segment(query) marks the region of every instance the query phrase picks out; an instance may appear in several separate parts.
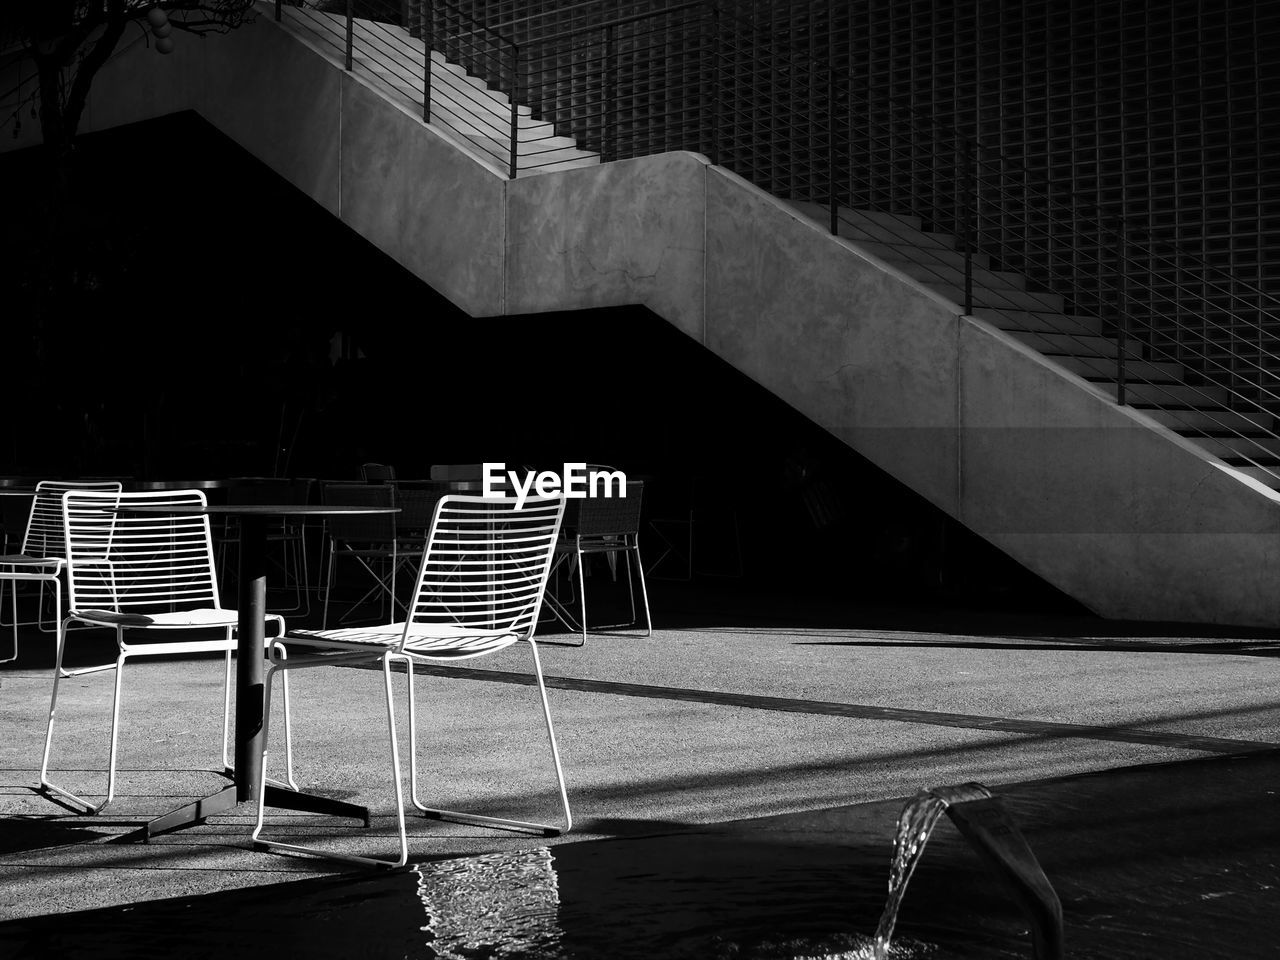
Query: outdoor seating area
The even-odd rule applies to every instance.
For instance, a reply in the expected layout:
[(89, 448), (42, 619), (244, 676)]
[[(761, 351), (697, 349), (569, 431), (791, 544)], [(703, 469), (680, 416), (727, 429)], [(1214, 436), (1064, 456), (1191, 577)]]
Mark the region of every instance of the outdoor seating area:
[[(591, 508), (575, 515), (575, 532), (562, 531), (567, 497), (482, 496), (476, 477), (462, 467), (444, 466), (428, 481), (396, 480), (394, 467), (364, 463), (359, 481), (243, 477), (203, 481), (39, 480), (32, 486), (15, 477), (3, 487), (6, 498), (28, 507), (5, 514), (21, 551), (0, 555), (0, 584), (8, 588), (13, 652), (5, 662), (19, 664), (20, 632), (32, 628), (51, 636), (35, 656), (54, 655), (36, 792), (61, 807), (89, 817), (102, 813), (115, 798), (119, 760), (139, 745), (123, 738), (126, 664), (148, 658), (180, 659), (220, 653), (223, 664), (220, 762), (208, 766), (229, 781), (221, 789), (141, 823), (138, 838), (151, 839), (249, 803), (257, 806), (256, 848), (310, 854), (371, 866), (403, 866), (409, 858), (391, 672), (398, 665), (408, 673), (410, 800), (423, 815), (550, 836), (569, 831), (573, 819), (534, 636), (544, 599), (564, 609), (547, 591), (554, 560), (575, 555), (581, 593), (584, 534), (638, 562), (639, 483), (618, 492), (635, 495), (625, 526), (590, 527)], [(563, 813), (560, 825), (428, 808), (419, 797), (413, 667), (491, 655), (519, 642), (530, 650)], [(399, 853), (391, 857), (357, 856), (262, 837), (268, 805), (369, 822), (368, 809), (303, 790), (295, 778), (289, 673), (325, 665), (380, 666), (384, 675), (389, 754), (399, 827)], [(58, 700), (68, 685), (107, 671), (113, 675), (104, 755), (105, 783), (64, 762), (70, 740), (93, 739), (80, 729), (94, 722)], [(269, 733), (274, 725), (284, 761), (276, 779), (268, 777)], [(319, 594), (319, 630), (309, 620), (312, 594)], [(104, 634), (113, 637), (116, 650), (102, 656)], [(344, 610), (329, 629), (331, 605)], [(82, 662), (80, 647), (100, 651)]]

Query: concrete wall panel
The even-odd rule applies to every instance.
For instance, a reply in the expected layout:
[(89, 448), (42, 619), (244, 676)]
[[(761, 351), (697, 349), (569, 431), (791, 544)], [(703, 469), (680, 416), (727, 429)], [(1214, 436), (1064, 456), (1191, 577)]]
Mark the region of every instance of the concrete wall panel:
[(643, 303), (691, 336), (700, 338), (702, 313), (703, 238), (705, 158), (692, 153), (670, 153), (554, 174), (526, 177), (508, 183), (507, 295), (509, 313), (525, 313)]
[(707, 213), (706, 346), (944, 510), (956, 511), (956, 315), (943, 301), (909, 283), (835, 239), (770, 196), (727, 171), (712, 167), (708, 172)]
[(261, 18), (229, 34), (207, 40), (205, 94), (197, 106), (206, 119), (335, 215), (339, 208), (339, 157), (342, 72), (291, 37), (271, 21)]
[(354, 78), (344, 77), (342, 92), (341, 171), (341, 219), (474, 317), (503, 313), (503, 181), (438, 136), (425, 125)]
[[(101, 130), (196, 108), (206, 67), (205, 61), (209, 45), (218, 41), (221, 37), (202, 38), (173, 31), (174, 52), (163, 56), (140, 41), (119, 50), (101, 69), (94, 80), (80, 132)], [(126, 42), (137, 37), (137, 29), (130, 29), (125, 36)]]
[(1184, 442), (1149, 427), (1143, 419), (1051, 365), (1047, 360), (979, 321), (964, 320), (959, 364), (962, 395), (960, 520), (1019, 561), (1104, 616), (1164, 620), (1204, 620), (1209, 610), (1219, 622), (1273, 624), (1280, 619), (1280, 595), (1271, 583), (1280, 553), (1280, 515), (1274, 497), (1245, 483)]

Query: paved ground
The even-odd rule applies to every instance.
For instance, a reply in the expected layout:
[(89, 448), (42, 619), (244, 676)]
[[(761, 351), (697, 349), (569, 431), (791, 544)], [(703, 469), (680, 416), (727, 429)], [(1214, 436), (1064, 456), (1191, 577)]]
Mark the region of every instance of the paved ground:
[[(821, 810), (908, 796), (923, 787), (977, 780), (991, 787), (1150, 763), (1250, 752), (1280, 743), (1280, 635), (1257, 631), (1107, 623), (1086, 617), (806, 602), (674, 585), (654, 585), (662, 626), (650, 638), (634, 631), (591, 637), (583, 647), (540, 645), (574, 810), (575, 829), (552, 844), (659, 834), (678, 828)], [(245, 808), (144, 844), (122, 841), (139, 823), (219, 787), (221, 660), (197, 658), (131, 663), (126, 671), (118, 796), (98, 817), (78, 816), (35, 792), (50, 687), (51, 639), (27, 630), (20, 660), (0, 668), (0, 920), (294, 881), (339, 873), (339, 864), (250, 850), (253, 811)], [(425, 792), (440, 805), (542, 820), (556, 815), (553, 780), (529, 674), (529, 649), (521, 645), (496, 656), (440, 670), (420, 680), (420, 750)], [(284, 813), (273, 820), (278, 835), (309, 838), (339, 851), (390, 852), (392, 821), (379, 672), (353, 668), (328, 668), (294, 675), (295, 772), (301, 785), (372, 806), (373, 827)], [(110, 673), (64, 683), (53, 766), (66, 783), (93, 794), (103, 792)], [(412, 859), (532, 847), (543, 842), (414, 818), (411, 822)], [(72, 637), (83, 663), (111, 652), (111, 641), (85, 634)]]

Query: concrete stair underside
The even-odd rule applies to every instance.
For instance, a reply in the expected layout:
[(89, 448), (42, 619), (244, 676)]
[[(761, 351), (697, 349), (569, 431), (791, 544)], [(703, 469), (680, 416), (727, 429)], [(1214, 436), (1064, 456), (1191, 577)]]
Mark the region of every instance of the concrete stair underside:
[[(1224, 386), (1196, 384), (1180, 362), (1146, 359), (1143, 345), (1131, 339), (1124, 348), (1125, 402), (1202, 447), (1207, 452), (1270, 487), (1280, 490), (1280, 461), (1275, 454), (1280, 442), (1273, 435), (1278, 425), (1275, 417)], [(1006, 271), (992, 271), (986, 254), (974, 254), (972, 271), (973, 313), (1035, 349), (1062, 368), (1083, 378), (1114, 399), (1118, 398), (1119, 345), (1114, 337), (1104, 336), (1099, 318), (1064, 314), (1062, 296), (1030, 289), (1026, 277)], [(953, 237), (923, 230), (921, 220), (914, 216), (841, 208), (837, 212), (838, 235), (959, 305), (965, 302), (965, 260)], [(828, 205), (802, 200), (788, 200), (790, 206), (829, 229), (831, 220)], [(1258, 437), (1268, 441), (1260, 447)]]

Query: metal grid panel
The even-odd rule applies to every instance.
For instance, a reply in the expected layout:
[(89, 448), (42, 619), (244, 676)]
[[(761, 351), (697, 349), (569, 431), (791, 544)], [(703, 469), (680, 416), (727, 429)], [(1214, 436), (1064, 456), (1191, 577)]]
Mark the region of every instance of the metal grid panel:
[[(669, 0), (601, 0), (568, 4), (547, 0), (459, 0), (449, 8), (508, 34), (529, 58), (528, 100), (534, 111), (609, 160), (676, 149), (698, 150), (783, 198), (828, 201), (833, 161), (846, 172), (836, 199), (846, 206), (922, 217), (924, 229), (955, 234), (960, 217), (956, 132), (981, 143), (978, 243), (996, 268), (1021, 272), (1051, 291), (1069, 284), (1067, 310), (1114, 319), (1122, 302), (1148, 333), (1149, 349), (1195, 366), (1212, 362), (1216, 345), (1245, 382), (1276, 352), (1274, 321), (1260, 313), (1258, 291), (1280, 295), (1275, 256), (1280, 249), (1277, 165), (1280, 146), (1280, 61), (1280, 5), (1236, 0), (1158, 0), (1121, 4), (1103, 0), (967, 0), (945, 5), (928, 0), (729, 0), (691, 10)], [(819, 66), (832, 63), (855, 83), (831, 97)], [(656, 16), (569, 38), (564, 32), (644, 13)], [(1115, 280), (1117, 264), (1128, 256), (1124, 285)], [(1120, 233), (1142, 253), (1127, 253)]]

